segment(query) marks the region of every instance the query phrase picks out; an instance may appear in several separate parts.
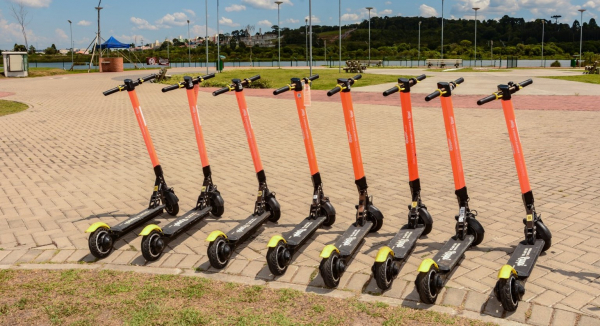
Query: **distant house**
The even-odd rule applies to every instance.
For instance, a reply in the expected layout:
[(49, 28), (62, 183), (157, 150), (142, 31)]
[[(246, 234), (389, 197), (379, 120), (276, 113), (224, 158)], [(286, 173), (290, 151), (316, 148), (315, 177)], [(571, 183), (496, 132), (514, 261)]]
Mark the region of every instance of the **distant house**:
[(241, 37), (240, 40), (242, 42), (248, 46), (271, 47), (275, 47), (277, 44), (277, 35), (275, 34), (268, 33), (262, 34), (260, 33), (251, 37)]

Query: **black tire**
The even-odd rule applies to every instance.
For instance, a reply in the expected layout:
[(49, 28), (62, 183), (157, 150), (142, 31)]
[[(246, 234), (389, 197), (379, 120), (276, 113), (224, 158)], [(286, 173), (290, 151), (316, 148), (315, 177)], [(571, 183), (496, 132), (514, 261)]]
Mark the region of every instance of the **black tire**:
[(221, 217), (224, 212), (224, 200), (220, 194), (220, 193), (216, 192), (212, 192), (210, 196), (210, 204), (212, 208), (211, 211), (212, 215), (216, 217)]
[(281, 239), (276, 246), (268, 248), (267, 257), (267, 262), (269, 269), (274, 275), (279, 276), (283, 275), (287, 270), (289, 262), (285, 262), (285, 260), (281, 256), (285, 254), (285, 250), (289, 252), (286, 245)]
[(376, 281), (378, 287), (383, 291), (390, 289), (396, 276), (394, 273), (394, 269), (397, 268), (396, 263), (393, 259), (392, 255), (388, 254), (385, 262), (376, 262), (373, 269), (374, 277)]
[(321, 205), (321, 213), (325, 215), (327, 217), (325, 221), (323, 223), (324, 226), (329, 227), (333, 225), (335, 223), (336, 219), (336, 211), (334, 207), (329, 201), (325, 202)]
[(479, 222), (478, 220), (473, 217), (472, 217), (467, 220), (468, 225), (467, 234), (472, 235), (474, 236), (474, 240), (471, 246), (477, 246), (483, 241), (485, 232), (483, 227)]
[(104, 227), (100, 227), (90, 234), (88, 241), (89, 248), (92, 255), (97, 258), (100, 259), (106, 258), (113, 250), (113, 241), (112, 237), (108, 228)]
[(552, 235), (550, 231), (540, 219), (536, 223), (536, 238), (544, 240), (544, 246), (542, 249), (543, 252), (547, 251), (551, 246), (552, 244)]
[(158, 230), (154, 230), (146, 236), (143, 236), (142, 240), (142, 244), (141, 248), (143, 257), (148, 261), (155, 261), (159, 259), (163, 252), (164, 248), (164, 240), (162, 240), (162, 235)]
[(419, 218), (417, 223), (422, 224), (426, 227), (421, 235), (421, 236), (425, 236), (429, 234), (432, 230), (433, 224), (433, 220), (430, 214), (427, 209), (423, 207), (419, 209)]
[(338, 252), (334, 250), (328, 258), (322, 260), (319, 267), (319, 271), (324, 281), (326, 287), (331, 288), (336, 288), (339, 284), (343, 271), (339, 271), (338, 267), (341, 258)]
[(223, 236), (218, 236), (215, 240), (210, 243), (207, 249), (207, 253), (211, 266), (217, 269), (223, 269), (228, 263), (230, 258), (228, 253), (222, 252), (225, 251), (224, 246), (230, 247), (227, 241)]
[(369, 205), (367, 209), (367, 213), (368, 213), (367, 219), (373, 222), (373, 225), (369, 231), (369, 232), (373, 233), (379, 231), (383, 225), (383, 221), (384, 217), (383, 215), (378, 208), (373, 205)]
[(503, 307), (507, 311), (512, 312), (516, 310), (518, 306), (520, 300), (520, 296), (518, 292), (518, 287), (521, 286), (519, 281), (514, 275), (510, 275), (509, 279), (499, 279), (497, 287), (499, 291), (498, 296)]
[(274, 223), (275, 223), (280, 219), (281, 215), (280, 205), (274, 196), (269, 196), (266, 201), (266, 205), (268, 210), (271, 214), (268, 219), (270, 221)]
[(167, 190), (164, 195), (164, 199), (165, 209), (169, 215), (175, 216), (178, 214), (179, 210), (178, 199), (174, 192), (171, 190)]
[(417, 277), (416, 282), (415, 280), (417, 290), (420, 298), (423, 303), (430, 304), (435, 304), (439, 293), (439, 289), (436, 283), (438, 283), (437, 278), (440, 277), (438, 272), (433, 265), (432, 268), (427, 272), (420, 272)]

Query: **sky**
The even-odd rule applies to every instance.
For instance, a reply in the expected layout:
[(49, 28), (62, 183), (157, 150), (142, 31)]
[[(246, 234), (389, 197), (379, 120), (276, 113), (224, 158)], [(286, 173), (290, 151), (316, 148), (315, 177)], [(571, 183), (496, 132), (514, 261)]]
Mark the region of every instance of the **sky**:
[[(180, 37), (187, 38), (187, 20), (190, 20), (190, 32), (192, 37), (204, 36), (206, 27), (205, 1), (208, 1), (208, 34), (216, 34), (218, 18), (221, 34), (253, 24), (256, 30), (271, 31), (271, 26), (277, 24), (277, 6), (273, 0), (219, 0), (219, 10), (217, 15), (217, 0), (102, 0), (101, 23), (102, 39), (112, 36), (125, 43), (147, 43)], [(98, 0), (0, 0), (0, 49), (12, 49), (15, 43), (24, 44), (22, 32), (16, 20), (11, 14), (11, 4), (22, 2), (27, 6), (29, 21), (26, 29), (29, 43), (38, 49), (43, 49), (54, 43), (59, 48), (69, 48), (70, 31), (68, 20), (72, 21), (74, 48), (86, 48), (94, 40), (97, 29), (97, 11), (93, 8), (98, 5)], [(580, 17), (579, 8), (587, 9), (583, 19), (586, 23), (592, 17), (597, 18), (600, 13), (600, 0), (444, 0), (444, 18), (474, 19), (472, 7), (480, 7), (477, 19), (498, 19), (505, 15), (533, 20), (537, 18), (549, 19), (553, 15), (562, 15), (561, 22), (571, 23)], [(359, 22), (368, 18), (368, 11), (363, 7), (372, 6), (371, 16), (407, 16), (440, 17), (442, 12), (442, 0), (341, 0), (342, 24)], [(309, 14), (309, 0), (281, 0), (280, 15), (281, 27), (296, 28), (303, 25)], [(337, 25), (339, 17), (339, 0), (312, 0), (313, 24)]]

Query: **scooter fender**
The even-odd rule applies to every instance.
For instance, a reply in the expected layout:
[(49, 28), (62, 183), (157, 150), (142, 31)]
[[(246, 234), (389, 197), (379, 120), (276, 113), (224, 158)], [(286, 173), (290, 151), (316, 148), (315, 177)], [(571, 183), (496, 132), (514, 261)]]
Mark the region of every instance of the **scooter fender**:
[(148, 225), (143, 229), (139, 235), (140, 236), (145, 236), (149, 235), (152, 231), (156, 230), (161, 233), (162, 233), (162, 229), (159, 226), (155, 225), (151, 224), (153, 225)]
[(375, 262), (380, 263), (381, 263), (385, 262), (389, 254), (391, 254), (393, 258), (395, 255), (392, 249), (387, 246), (383, 246), (378, 252), (376, 257)]
[(418, 272), (422, 272), (426, 273), (430, 271), (432, 266), (435, 266), (436, 269), (439, 269), (439, 267), (437, 263), (432, 259), (425, 259), (420, 265), (418, 269)]
[(284, 241), (282, 242), (287, 243), (287, 241), (280, 235), (276, 235), (271, 238), (267, 246), (269, 248), (275, 248), (279, 242), (280, 241)]
[(498, 278), (501, 279), (509, 279), (511, 275), (512, 274), (514, 274), (516, 276), (518, 276), (518, 274), (512, 266), (508, 265), (504, 265), (501, 269), (498, 274)]
[(337, 248), (333, 245), (327, 245), (322, 251), (320, 255), (320, 257), (326, 259), (330, 257), (333, 251), (335, 251), (339, 254), (340, 252), (338, 248)]
[(97, 229), (101, 227), (106, 227), (104, 228), (110, 229), (110, 227), (105, 223), (101, 222), (97, 222), (93, 224), (84, 232), (87, 233), (92, 233), (97, 230)]
[(226, 234), (221, 231), (216, 230), (216, 231), (211, 232), (207, 238), (206, 241), (211, 242), (215, 241), (217, 237), (222, 236), (226, 239), (228, 239), (227, 238)]

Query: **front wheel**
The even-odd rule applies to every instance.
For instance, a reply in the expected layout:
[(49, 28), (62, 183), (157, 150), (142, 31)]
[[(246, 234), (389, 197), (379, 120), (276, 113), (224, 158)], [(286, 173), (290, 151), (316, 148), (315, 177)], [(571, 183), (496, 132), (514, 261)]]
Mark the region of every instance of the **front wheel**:
[(224, 200), (221, 195), (217, 192), (213, 192), (210, 196), (210, 204), (212, 209), (211, 210), (212, 215), (216, 217), (221, 217), (224, 212)]
[(231, 249), (226, 239), (222, 236), (218, 236), (215, 240), (210, 243), (207, 249), (207, 253), (211, 266), (218, 269), (222, 269), (228, 264), (230, 256)]
[(467, 219), (467, 224), (468, 222), (467, 234), (475, 236), (473, 242), (470, 246), (476, 246), (480, 244), (483, 240), (484, 238), (484, 229), (477, 219), (476, 219), (472, 217)]
[(289, 263), (291, 260), (291, 253), (284, 242), (280, 240), (275, 247), (269, 247), (267, 254), (267, 261), (269, 269), (274, 275), (279, 276), (284, 274), (287, 270)]
[(108, 228), (104, 227), (100, 227), (90, 234), (88, 242), (89, 248), (92, 255), (97, 258), (102, 259), (108, 256), (112, 252), (113, 248), (113, 241), (112, 237)]
[(281, 216), (280, 205), (274, 196), (269, 196), (269, 197), (266, 201), (266, 205), (268, 210), (271, 214), (268, 219), (272, 222), (274, 223), (278, 221), (279, 220)]
[(179, 207), (178, 202), (179, 200), (173, 191), (174, 190), (168, 189), (170, 190), (165, 191), (164, 198), (165, 209), (169, 215), (175, 216), (177, 215), (179, 211)]
[(434, 304), (436, 301), (440, 290), (443, 286), (443, 282), (439, 273), (437, 269), (433, 265), (428, 272), (420, 272), (417, 277), (416, 282), (415, 280), (417, 290), (419, 294), (421, 301), (427, 304)]
[(333, 225), (335, 223), (336, 219), (336, 212), (334, 206), (328, 201), (321, 204), (321, 213), (325, 215), (326, 219), (323, 223), (324, 226), (329, 227)]
[(345, 269), (345, 264), (337, 251), (333, 251), (328, 258), (322, 260), (319, 267), (319, 271), (327, 288), (335, 288), (339, 285), (340, 279)]
[(543, 252), (547, 251), (550, 248), (552, 244), (552, 235), (550, 231), (541, 220), (537, 220), (539, 221), (536, 221), (536, 238), (544, 240), (544, 246), (542, 249)]
[(512, 312), (516, 310), (521, 299), (525, 291), (524, 287), (521, 283), (513, 274), (507, 279), (500, 279), (497, 284), (495, 288), (497, 292), (496, 295), (503, 307), (507, 311)]
[(391, 254), (389, 254), (384, 262), (376, 262), (373, 268), (374, 277), (379, 288), (384, 291), (389, 289), (392, 285), (394, 280), (399, 273), (399, 269)]
[(165, 245), (161, 232), (155, 230), (146, 236), (143, 236), (142, 241), (142, 246), (141, 248), (143, 257), (148, 261), (155, 261), (160, 258), (163, 252)]
[(369, 231), (369, 232), (373, 233), (379, 231), (383, 225), (383, 221), (384, 217), (383, 215), (378, 208), (373, 205), (369, 205), (367, 209), (368, 216), (368, 220), (372, 221), (373, 225)]
[(425, 227), (423, 232), (420, 236), (425, 236), (431, 232), (432, 230), (433, 224), (433, 220), (430, 214), (426, 208), (422, 207), (419, 210), (419, 217), (418, 222), (419, 224), (423, 224)]

